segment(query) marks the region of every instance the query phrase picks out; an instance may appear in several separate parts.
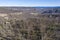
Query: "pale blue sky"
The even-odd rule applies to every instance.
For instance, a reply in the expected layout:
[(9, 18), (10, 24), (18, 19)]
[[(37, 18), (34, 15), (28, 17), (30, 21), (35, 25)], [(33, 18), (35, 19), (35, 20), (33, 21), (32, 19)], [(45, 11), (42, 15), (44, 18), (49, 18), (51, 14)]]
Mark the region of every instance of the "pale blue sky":
[(0, 6), (60, 6), (60, 0), (0, 0)]

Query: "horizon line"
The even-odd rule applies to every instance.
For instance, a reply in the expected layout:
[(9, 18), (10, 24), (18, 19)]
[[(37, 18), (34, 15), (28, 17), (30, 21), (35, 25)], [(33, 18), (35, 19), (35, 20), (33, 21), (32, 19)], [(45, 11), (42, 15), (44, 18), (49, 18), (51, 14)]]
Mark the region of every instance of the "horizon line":
[(0, 7), (60, 7), (60, 6), (56, 5), (57, 6), (51, 5), (0, 5)]

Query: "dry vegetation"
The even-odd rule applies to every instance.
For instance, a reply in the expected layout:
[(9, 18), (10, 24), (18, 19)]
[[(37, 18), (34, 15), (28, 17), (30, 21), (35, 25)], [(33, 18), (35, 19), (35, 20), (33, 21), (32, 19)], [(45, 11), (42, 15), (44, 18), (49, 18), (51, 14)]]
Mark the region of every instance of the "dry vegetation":
[[(5, 13), (1, 14), (0, 17), (0, 40), (60, 40), (60, 20), (59, 17), (60, 19), (60, 14), (40, 14), (34, 15), (36, 14), (33, 15), (27, 12), (23, 13), (25, 12), (16, 12), (14, 13), (7, 13), (9, 14)], [(36, 12), (30, 12), (33, 13), (38, 13)], [(52, 11), (47, 12), (49, 13)]]

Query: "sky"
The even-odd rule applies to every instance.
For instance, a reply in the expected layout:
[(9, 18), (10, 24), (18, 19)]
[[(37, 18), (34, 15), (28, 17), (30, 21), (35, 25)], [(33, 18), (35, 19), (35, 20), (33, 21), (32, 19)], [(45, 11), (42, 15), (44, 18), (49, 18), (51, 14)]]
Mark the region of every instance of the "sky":
[(30, 7), (35, 6), (60, 6), (60, 0), (0, 0), (0, 6), (22, 6), (29, 7), (32, 6)]

